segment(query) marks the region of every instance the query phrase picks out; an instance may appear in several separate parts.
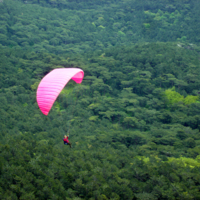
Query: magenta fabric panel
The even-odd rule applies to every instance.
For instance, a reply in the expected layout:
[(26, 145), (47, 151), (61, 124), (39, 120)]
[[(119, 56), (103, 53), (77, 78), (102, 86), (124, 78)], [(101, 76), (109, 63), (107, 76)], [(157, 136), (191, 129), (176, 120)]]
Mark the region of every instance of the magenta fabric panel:
[(81, 83), (84, 76), (84, 72), (81, 69), (77, 68), (58, 68), (53, 70), (44, 77), (41, 81), (38, 87), (36, 96), (38, 105), (41, 111), (44, 115), (48, 115), (49, 112), (51, 108), (59, 94), (65, 86), (69, 81), (71, 79), (73, 79), (75, 82), (80, 84)]

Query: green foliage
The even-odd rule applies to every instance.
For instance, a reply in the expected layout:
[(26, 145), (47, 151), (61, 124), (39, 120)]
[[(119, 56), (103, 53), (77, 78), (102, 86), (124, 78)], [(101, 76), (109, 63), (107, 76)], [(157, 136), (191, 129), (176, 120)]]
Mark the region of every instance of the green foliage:
[[(180, 167), (185, 167), (189, 166), (190, 168), (199, 167), (200, 167), (200, 155), (198, 155), (195, 159), (184, 157), (177, 158), (171, 157), (166, 158), (168, 159), (168, 161), (164, 161), (162, 162), (173, 163), (177, 163), (175, 164), (182, 166)], [(150, 158), (148, 157), (141, 156), (137, 156), (136, 158), (143, 161), (148, 164), (150, 162)], [(160, 158), (156, 157), (155, 158), (156, 162), (159, 162), (160, 160)]]
[(150, 27), (150, 24), (148, 23), (143, 23), (144, 27), (147, 29), (151, 28)]
[(197, 103), (197, 102), (199, 98), (198, 96), (189, 95), (184, 98), (184, 96), (179, 93), (175, 91), (175, 87), (171, 88), (173, 89), (169, 89), (165, 90), (164, 95), (167, 99), (167, 102), (170, 104), (176, 104), (180, 102), (181, 104), (181, 102), (185, 104), (186, 105), (192, 104), (193, 103)]
[(103, 0), (99, 2), (94, 0), (79, 1), (59, 0), (28, 0), (30, 1), (18, 0), (16, 1), (11, 0), (2, 2), (0, 9), (1, 13), (0, 44), (11, 48), (16, 47), (26, 50), (28, 49), (37, 52), (48, 52), (58, 54), (88, 52), (88, 51), (101, 50), (108, 47), (119, 45), (129, 45), (138, 42), (156, 42), (177, 41), (184, 44), (188, 42), (191, 43), (188, 48), (194, 48), (193, 43), (199, 43), (199, 30), (195, 27), (199, 27), (198, 17), (199, 3), (193, 0), (189, 3), (185, 2), (181, 4), (177, 1), (168, 0), (165, 2), (158, 0), (156, 4), (153, 0), (141, 2), (130, 2), (126, 0), (111, 0), (107, 1)]
[(200, 167), (200, 159), (198, 158), (200, 158), (198, 155), (195, 159), (183, 157), (177, 158), (168, 158), (168, 162), (176, 162), (181, 165), (185, 167), (189, 166), (190, 168), (199, 167)]
[(175, 91), (175, 88), (171, 88), (173, 89), (167, 89), (164, 94), (165, 94), (166, 97), (169, 103), (170, 104), (174, 104), (179, 102), (183, 102), (184, 100), (184, 96), (179, 94), (179, 93)]
[(184, 100), (184, 104), (188, 105), (189, 104), (196, 103), (199, 99), (199, 97), (197, 96), (190, 95), (186, 96)]
[[(160, 199), (200, 199), (199, 185), (200, 151), (200, 114), (199, 93), (200, 84), (199, 37), (199, 3), (195, 1), (159, 1), (146, 0), (142, 1), (110, 0), (96, 1), (92, 0), (76, 1), (67, 0), (39, 1), (35, 0), (23, 1), (4, 0), (0, 5), (0, 131), (0, 199)], [(59, 67), (69, 68), (78, 67), (84, 70), (85, 76), (81, 86), (71, 80), (58, 97), (48, 116), (43, 116), (37, 105), (35, 95), (40, 80), (51, 70)], [(70, 134), (71, 149), (64, 145), (62, 139), (64, 134)]]

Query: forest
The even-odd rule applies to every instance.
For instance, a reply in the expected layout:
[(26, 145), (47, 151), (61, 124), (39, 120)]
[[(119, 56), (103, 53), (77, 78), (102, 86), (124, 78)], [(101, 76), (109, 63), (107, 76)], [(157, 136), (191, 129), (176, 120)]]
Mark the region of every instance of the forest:
[[(199, 18), (200, 2), (193, 0), (143, 0), (99, 0), (31, 0), (27, 1), (15, 0), (0, 0), (0, 176), (0, 199), (5, 200), (82, 200), (148, 200), (167, 199), (200, 200), (200, 65), (200, 22)], [(37, 88), (42, 78), (55, 68), (82, 68), (85, 75), (81, 84), (76, 84), (72, 79), (61, 92), (48, 115), (43, 115), (39, 109), (36, 99)], [(69, 139), (72, 144), (72, 148), (63, 144), (63, 137), (69, 133)]]

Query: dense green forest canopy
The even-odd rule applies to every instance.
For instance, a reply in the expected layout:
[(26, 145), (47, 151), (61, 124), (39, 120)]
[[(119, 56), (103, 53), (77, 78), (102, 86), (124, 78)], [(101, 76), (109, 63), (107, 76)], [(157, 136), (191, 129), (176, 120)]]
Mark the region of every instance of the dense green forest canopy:
[[(56, 56), (52, 54), (17, 51), (6, 48), (1, 49), (0, 57), (1, 65), (0, 115), (1, 139), (1, 181), (2, 199), (10, 195), (14, 199), (20, 198), (45, 199), (54, 197), (58, 199), (72, 199), (76, 197), (87, 199), (93, 198), (102, 199), (144, 199), (148, 197), (152, 199), (180, 197), (186, 199), (199, 198), (198, 188), (199, 184), (198, 178), (200, 162), (199, 158), (200, 146), (199, 123), (200, 115), (199, 91), (200, 81), (199, 67), (200, 65), (198, 47), (179, 46), (168, 43), (147, 44), (108, 49), (103, 53), (96, 52), (77, 57), (70, 57)], [(84, 82), (79, 86), (71, 82), (59, 97), (48, 117), (42, 115), (37, 106), (35, 98), (35, 91), (40, 80), (47, 72), (56, 67), (82, 67), (85, 72)], [(69, 128), (71, 139), (74, 147), (71, 151), (64, 146), (61, 139)]]
[[(200, 58), (199, 35), (199, 1), (168, 0), (168, 1), (155, 0), (143, 1), (116, 0), (98, 1), (90, 0), (86, 1), (54, 0), (31, 0), (27, 1), (1, 0), (0, 5), (0, 173), (0, 199), (24, 200), (49, 199), (85, 200), (130, 199), (148, 200), (165, 199), (200, 199), (200, 98)], [(60, 67), (78, 67), (84, 70), (85, 74), (83, 82), (79, 85), (71, 81), (65, 87), (54, 104), (48, 116), (42, 115), (36, 101), (36, 90), (41, 79), (51, 70)], [(73, 148), (63, 145), (62, 137), (69, 132)]]
[(50, 52), (56, 54), (73, 53), (82, 53), (87, 51), (102, 50), (106, 48), (118, 45), (129, 45), (134, 43), (153, 42), (162, 41), (160, 42), (175, 41), (186, 42), (199, 44), (200, 40), (200, 28), (199, 15), (200, 5), (199, 1), (193, 0), (164, 1), (160, 0), (147, 0), (143, 1), (135, 0), (116, 0), (96, 1), (44, 0), (15, 1), (10, 0), (0, 2), (0, 44), (16, 49), (30, 49), (36, 52)]

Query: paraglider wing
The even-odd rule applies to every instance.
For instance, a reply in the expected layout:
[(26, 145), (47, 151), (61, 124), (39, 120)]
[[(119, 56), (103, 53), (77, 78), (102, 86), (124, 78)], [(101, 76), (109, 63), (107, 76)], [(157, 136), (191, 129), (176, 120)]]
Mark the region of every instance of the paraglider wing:
[(48, 114), (56, 99), (62, 90), (69, 81), (71, 79), (80, 84), (81, 83), (84, 76), (84, 71), (78, 68), (58, 68), (53, 70), (44, 77), (41, 81), (37, 89), (37, 93), (36, 96), (38, 105), (41, 111), (44, 115), (48, 115)]

